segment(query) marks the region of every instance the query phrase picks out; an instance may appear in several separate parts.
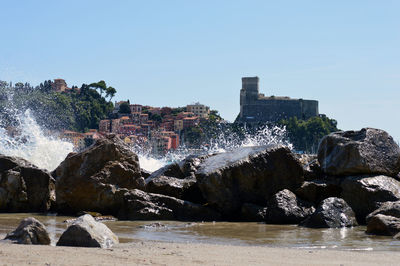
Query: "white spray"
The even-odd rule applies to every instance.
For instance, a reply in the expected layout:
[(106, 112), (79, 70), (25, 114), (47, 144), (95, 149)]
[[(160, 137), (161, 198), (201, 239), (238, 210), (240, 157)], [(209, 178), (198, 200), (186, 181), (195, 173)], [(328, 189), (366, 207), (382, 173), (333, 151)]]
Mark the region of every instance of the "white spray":
[(58, 137), (43, 133), (44, 132), (35, 120), (29, 109), (23, 112), (20, 112), (12, 108), (12, 102), (9, 100), (10, 106), (6, 109), (13, 118), (15, 122), (11, 128), (7, 128), (0, 122), (0, 153), (9, 156), (15, 156), (22, 157), (40, 168), (46, 169), (50, 171), (54, 170), (66, 157), (69, 153), (73, 151), (73, 145), (68, 142), (60, 140)]

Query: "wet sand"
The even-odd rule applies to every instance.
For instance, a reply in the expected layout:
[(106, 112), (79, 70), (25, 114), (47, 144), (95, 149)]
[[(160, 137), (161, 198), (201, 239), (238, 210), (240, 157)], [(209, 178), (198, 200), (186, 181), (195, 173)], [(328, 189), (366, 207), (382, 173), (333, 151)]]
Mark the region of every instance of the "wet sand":
[(0, 242), (0, 265), (196, 265), (200, 264), (205, 265), (396, 265), (400, 260), (400, 253), (394, 252), (364, 251), (311, 250), (307, 249), (281, 248), (254, 246), (247, 246), (186, 243), (173, 243), (153, 241), (139, 241), (117, 245), (110, 249), (63, 247), (7, 244)]

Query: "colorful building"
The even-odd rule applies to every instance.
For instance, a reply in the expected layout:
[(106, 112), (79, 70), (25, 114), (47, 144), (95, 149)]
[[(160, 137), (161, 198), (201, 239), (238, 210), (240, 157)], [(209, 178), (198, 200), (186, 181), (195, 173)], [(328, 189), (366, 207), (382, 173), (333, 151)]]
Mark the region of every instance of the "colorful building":
[(210, 111), (210, 107), (208, 106), (206, 106), (197, 102), (197, 103), (189, 105), (187, 105), (187, 111), (190, 112), (194, 113), (197, 116), (201, 118), (208, 118)]

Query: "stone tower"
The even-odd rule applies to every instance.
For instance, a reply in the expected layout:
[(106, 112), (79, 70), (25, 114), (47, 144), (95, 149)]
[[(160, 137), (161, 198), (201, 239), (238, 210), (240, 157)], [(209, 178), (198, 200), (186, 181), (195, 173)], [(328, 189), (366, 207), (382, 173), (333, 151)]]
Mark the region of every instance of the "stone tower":
[(259, 89), (259, 79), (256, 75), (256, 77), (243, 77), (242, 80), (242, 88), (240, 92), (240, 101), (241, 113), (243, 113), (242, 107), (245, 105), (250, 104), (258, 99)]

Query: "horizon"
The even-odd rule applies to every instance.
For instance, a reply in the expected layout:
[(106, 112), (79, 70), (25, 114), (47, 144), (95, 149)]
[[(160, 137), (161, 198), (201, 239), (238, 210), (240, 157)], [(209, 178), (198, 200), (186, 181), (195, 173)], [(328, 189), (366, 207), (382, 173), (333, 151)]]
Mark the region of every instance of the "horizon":
[(4, 23), (1, 28), (6, 39), (0, 45), (3, 52), (0, 56), (0, 79), (9, 82), (28, 82), (35, 86), (47, 79), (64, 78), (69, 86), (103, 80), (117, 89), (117, 93), (113, 101), (127, 100), (142, 105), (176, 107), (198, 102), (218, 111), (223, 118), (233, 122), (239, 111), (239, 96), (242, 76), (256, 76), (260, 77), (260, 92), (266, 95), (285, 96), (319, 101), (319, 112), (338, 121), (338, 128), (345, 130), (358, 130), (364, 127), (372, 127), (386, 130), (398, 143), (400, 139), (400, 125), (393, 119), (400, 110), (397, 100), (400, 96), (400, 32), (399, 3), (395, 1), (376, 2), (372, 1), (362, 1), (323, 3), (315, 1), (280, 3), (261, 1), (229, 1), (190, 3), (183, 1), (118, 2), (110, 4), (106, 1), (64, 2), (41, 1), (41, 2), (20, 1), (3, 4)]

